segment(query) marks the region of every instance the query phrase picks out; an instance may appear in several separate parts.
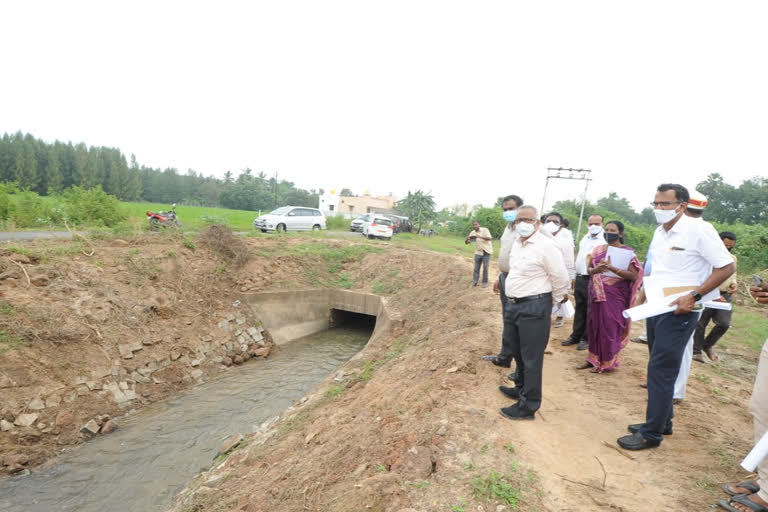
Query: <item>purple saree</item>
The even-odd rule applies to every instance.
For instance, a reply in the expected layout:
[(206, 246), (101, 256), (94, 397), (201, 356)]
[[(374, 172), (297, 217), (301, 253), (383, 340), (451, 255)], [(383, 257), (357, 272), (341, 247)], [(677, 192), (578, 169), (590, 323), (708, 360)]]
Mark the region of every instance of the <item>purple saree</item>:
[[(623, 311), (633, 306), (643, 277), (643, 268), (635, 256), (630, 263), (638, 272), (637, 280), (632, 281), (600, 274), (594, 274), (590, 277), (588, 291), (588, 329), (589, 351), (587, 360), (600, 372), (609, 371), (620, 365), (619, 354), (628, 342), (631, 322), (621, 316)], [(608, 246), (604, 245), (595, 248), (592, 253), (592, 266), (599, 264), (606, 256)], [(630, 247), (622, 246), (623, 249), (635, 250)]]

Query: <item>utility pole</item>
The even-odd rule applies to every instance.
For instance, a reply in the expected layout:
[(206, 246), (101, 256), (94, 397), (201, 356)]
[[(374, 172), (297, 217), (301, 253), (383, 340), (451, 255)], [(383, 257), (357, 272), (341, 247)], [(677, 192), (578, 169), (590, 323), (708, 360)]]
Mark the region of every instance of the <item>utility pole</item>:
[(543, 216), (548, 185), (551, 179), (581, 180), (585, 182), (585, 188), (582, 197), (578, 226), (576, 236), (577, 242), (580, 238), (580, 233), (588, 188), (591, 181), (591, 170), (587, 169), (563, 168), (547, 168), (547, 175), (545, 183), (544, 194), (542, 200), (541, 213)]
[(277, 191), (278, 177), (278, 173), (276, 170), (275, 175), (275, 177), (273, 189), (273, 193), (274, 199), (273, 198), (274, 206), (273, 210), (274, 209), (278, 208), (277, 201)]

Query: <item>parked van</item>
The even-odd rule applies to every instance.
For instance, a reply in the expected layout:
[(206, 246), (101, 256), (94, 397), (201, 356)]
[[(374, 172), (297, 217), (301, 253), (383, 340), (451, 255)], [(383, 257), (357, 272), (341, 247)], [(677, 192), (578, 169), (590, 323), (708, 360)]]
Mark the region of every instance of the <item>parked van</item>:
[(259, 229), (263, 232), (274, 231), (280, 232), (291, 231), (302, 231), (326, 229), (327, 226), (325, 217), (319, 209), (304, 207), (285, 206), (276, 209), (268, 214), (262, 215), (255, 219), (253, 223), (254, 229)]

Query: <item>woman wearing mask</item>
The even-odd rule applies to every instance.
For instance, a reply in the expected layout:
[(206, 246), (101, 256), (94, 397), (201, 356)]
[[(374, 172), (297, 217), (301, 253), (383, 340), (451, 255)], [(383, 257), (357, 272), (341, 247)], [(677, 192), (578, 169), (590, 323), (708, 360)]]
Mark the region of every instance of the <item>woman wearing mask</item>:
[[(634, 252), (634, 248), (623, 246), (624, 224), (618, 221), (611, 221), (604, 226), (605, 238), (608, 244), (596, 247), (587, 258), (587, 266), (590, 277), (588, 291), (589, 306), (588, 311), (588, 329), (589, 351), (587, 359), (578, 369), (592, 368), (591, 372), (600, 373), (611, 370), (619, 366), (619, 353), (627, 344), (631, 322), (622, 316), (622, 312), (634, 305), (638, 289), (642, 281), (643, 269), (636, 257), (632, 258), (628, 269), (615, 268), (607, 257), (608, 247), (626, 249)], [(609, 271), (618, 276), (605, 275)]]

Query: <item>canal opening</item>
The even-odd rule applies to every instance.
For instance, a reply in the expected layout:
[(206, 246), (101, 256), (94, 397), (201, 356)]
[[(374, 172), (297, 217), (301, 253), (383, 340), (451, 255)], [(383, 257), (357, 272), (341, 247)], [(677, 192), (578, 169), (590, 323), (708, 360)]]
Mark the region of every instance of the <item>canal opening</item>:
[(330, 312), (329, 328), (338, 328), (342, 327), (352, 329), (357, 329), (363, 331), (368, 331), (372, 333), (376, 326), (376, 316), (338, 309), (332, 308)]

